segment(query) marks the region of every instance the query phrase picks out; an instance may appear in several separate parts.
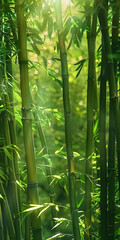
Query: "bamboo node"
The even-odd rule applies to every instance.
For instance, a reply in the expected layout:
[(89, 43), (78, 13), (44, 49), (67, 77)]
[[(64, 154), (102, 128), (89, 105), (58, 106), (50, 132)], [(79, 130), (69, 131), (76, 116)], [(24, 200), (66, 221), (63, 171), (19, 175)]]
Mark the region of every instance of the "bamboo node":
[(35, 182), (31, 183), (27, 183), (27, 188), (39, 187), (38, 186), (38, 182)]
[(105, 27), (100, 27), (101, 30), (108, 30), (110, 28), (107, 26)]
[(70, 112), (69, 113), (65, 113), (65, 117), (69, 117), (73, 114)]
[(69, 77), (68, 73), (67, 75), (62, 75), (63, 80), (64, 78), (68, 78)]
[(31, 106), (30, 108), (22, 107), (22, 112), (26, 111), (26, 112), (31, 110)]
[(28, 64), (28, 59), (24, 60), (20, 60), (20, 64)]
[(73, 210), (72, 209), (72, 213), (78, 213), (78, 209), (77, 208)]
[(20, 2), (22, 3), (17, 3), (17, 1), (16, 1), (15, 5), (16, 9), (18, 7), (22, 7), (24, 5), (24, 1)]
[(22, 117), (22, 121), (32, 121), (32, 118), (30, 118)]
[(54, 193), (49, 193), (50, 198), (51, 197), (55, 197), (56, 194)]
[(22, 115), (22, 121), (29, 120), (27, 121), (32, 121), (32, 118), (31, 117), (27, 117), (28, 114), (26, 113), (29, 113), (31, 110), (31, 108), (27, 108), (23, 107), (22, 109), (22, 113), (23, 117)]

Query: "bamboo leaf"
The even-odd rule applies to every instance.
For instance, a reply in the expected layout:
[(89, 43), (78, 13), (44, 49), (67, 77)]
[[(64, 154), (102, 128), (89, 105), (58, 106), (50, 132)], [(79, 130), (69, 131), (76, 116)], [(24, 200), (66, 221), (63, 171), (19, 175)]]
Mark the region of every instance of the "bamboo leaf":
[(13, 159), (12, 155), (11, 154), (10, 152), (9, 154), (8, 147), (4, 146), (6, 147), (2, 147), (2, 148), (4, 151), (7, 157), (11, 160)]
[(43, 56), (42, 55), (43, 62), (46, 69), (47, 69), (47, 59)]
[(27, 183), (26, 185), (23, 181), (19, 180), (21, 181), (16, 180), (16, 182), (23, 191), (25, 191), (25, 188), (27, 187)]
[(48, 69), (48, 74), (51, 78), (52, 77), (53, 80), (57, 82), (60, 87), (63, 88), (63, 84), (62, 81), (56, 78), (56, 72), (54, 70), (50, 69)]
[(51, 58), (51, 60), (56, 61), (61, 61), (60, 58)]
[(54, 18), (50, 17), (48, 19), (48, 35), (51, 40), (51, 36), (53, 31), (53, 19)]
[(33, 49), (39, 57), (40, 55), (40, 51), (35, 43), (36, 42), (32, 43), (31, 44), (31, 45)]
[(77, 72), (78, 70), (76, 77), (76, 79), (79, 75), (81, 71), (86, 60), (87, 59), (83, 59), (78, 62), (73, 65), (79, 65), (76, 69)]
[(84, 196), (83, 196), (80, 201), (77, 205), (77, 208), (79, 208), (83, 202), (84, 198)]
[(33, 206), (22, 211), (24, 212), (22, 213), (27, 212), (34, 211), (35, 210), (43, 207), (45, 205), (32, 205), (32, 204), (29, 206)]
[(2, 169), (0, 167), (0, 176), (4, 181), (6, 178), (6, 176)]
[(4, 200), (3, 196), (0, 194), (0, 199), (3, 199)]
[[(48, 206), (47, 206), (42, 210), (40, 212), (38, 216), (38, 217), (42, 215), (41, 214), (47, 210), (51, 205), (50, 203)], [(51, 204), (53, 205), (55, 204)]]
[(71, 25), (71, 18), (68, 18), (64, 26), (64, 28), (63, 28), (61, 33), (64, 39), (65, 39), (69, 32)]
[(56, 234), (53, 236), (47, 239), (48, 240), (49, 240), (53, 239), (57, 237), (58, 238), (64, 237), (66, 235), (62, 233), (57, 233), (59, 234)]

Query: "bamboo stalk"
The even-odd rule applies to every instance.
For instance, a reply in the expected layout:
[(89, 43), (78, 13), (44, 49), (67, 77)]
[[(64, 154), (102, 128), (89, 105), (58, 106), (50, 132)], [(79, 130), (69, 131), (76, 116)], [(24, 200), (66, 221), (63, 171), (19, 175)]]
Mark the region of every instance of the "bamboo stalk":
[[(53, 182), (51, 185), (52, 179), (53, 181), (52, 173), (51, 162), (48, 158), (48, 150), (46, 140), (44, 133), (44, 132), (41, 125), (41, 121), (39, 117), (39, 116), (35, 110), (33, 113), (33, 114), (36, 124), (38, 131), (39, 136), (41, 143), (41, 147), (42, 145), (44, 159), (46, 167), (46, 173), (48, 185), (50, 198), (50, 202), (54, 204), (55, 202), (55, 197), (54, 186)], [(56, 213), (55, 206), (51, 206), (52, 223), (52, 227), (53, 227), (55, 223), (54, 221), (55, 216), (56, 218)], [(31, 100), (31, 101), (33, 105), (33, 100), (31, 92), (30, 94)]]
[(1, 202), (0, 200), (0, 240), (4, 240), (3, 230), (3, 226), (2, 215)]
[[(9, 202), (11, 210), (11, 212), (13, 219), (15, 227), (16, 240), (22, 239), (21, 238), (21, 234), (20, 217), (19, 204), (18, 195), (16, 179), (14, 164), (13, 159), (13, 153), (11, 149), (10, 156), (11, 154), (11, 159), (8, 158), (9, 172), (9, 179), (8, 190), (9, 194), (8, 199), (9, 197)], [(11, 146), (11, 140), (10, 136), (9, 125), (7, 113), (4, 113), (3, 118), (4, 134), (6, 146)], [(8, 103), (8, 100), (7, 95), (4, 95), (4, 99), (7, 107)]]
[[(8, 43), (8, 39), (6, 39), (6, 47), (9, 52), (8, 56), (7, 54), (6, 57), (6, 70), (7, 80), (6, 84), (8, 92), (9, 100), (9, 109), (11, 113), (9, 116), (10, 118), (9, 124), (10, 128), (11, 139), (11, 143), (16, 146), (17, 146), (17, 141), (16, 130), (15, 119), (14, 112), (13, 97), (13, 93), (12, 76), (12, 66), (11, 55), (10, 44)], [(19, 171), (18, 158), (16, 152), (13, 152), (14, 158), (14, 164), (15, 168), (16, 178), (19, 182), (20, 179), (20, 175)]]
[[(9, 201), (11, 213), (12, 214), (15, 230), (15, 234), (16, 240), (17, 240), (21, 239), (21, 235), (20, 218), (20, 214), (18, 202), (17, 187), (15, 172), (13, 160), (13, 155), (11, 151), (11, 159), (8, 159), (8, 164), (9, 168), (8, 173), (9, 171), (9, 181), (8, 181), (10, 189), (8, 190), (11, 190), (10, 196), (8, 197), (10, 201)], [(1, 87), (0, 85), (1, 93), (2, 104), (3, 102), (4, 108), (6, 108), (7, 109), (1, 114), (1, 122), (3, 126), (3, 133), (5, 141), (6, 146), (10, 146), (11, 145), (11, 141), (9, 129), (9, 125), (7, 112), (8, 108), (8, 102), (7, 95), (3, 94), (3, 75), (5, 78), (5, 72), (6, 62), (3, 61), (3, 60), (5, 57), (5, 53), (0, 57), (3, 63), (1, 66), (1, 70), (0, 68), (1, 74), (0, 81)], [(6, 27), (5, 25), (4, 27), (5, 10), (4, 3), (5, 5), (6, 1), (2, 1), (3, 7), (3, 14), (1, 22), (1, 27), (3, 30), (3, 31), (7, 32)], [(6, 43), (6, 37), (4, 37), (1, 42), (2, 42), (3, 41), (5, 45)], [(5, 164), (3, 164), (4, 169), (4, 173), (6, 171)], [(3, 46), (1, 47), (4, 47), (5, 46), (1, 43)], [(3, 216), (4, 214), (5, 210), (4, 212), (3, 210)]]
[(100, 107), (99, 126), (99, 131), (100, 149), (100, 187), (101, 191), (100, 198), (100, 206), (101, 214), (100, 218), (101, 226), (100, 231), (101, 235), (101, 239), (105, 240), (106, 239), (107, 239), (108, 234), (107, 211), (107, 167), (106, 148), (106, 87), (107, 71), (105, 62), (104, 51), (104, 45), (103, 43), (102, 50), (102, 60), (101, 67), (100, 86)]
[(71, 113), (70, 108), (69, 89), (69, 77), (67, 59), (67, 54), (65, 48), (65, 44), (62, 33), (62, 15), (61, 4), (61, 0), (56, 0), (56, 18), (58, 34), (58, 39), (60, 51), (61, 67), (62, 74), (63, 88), (63, 103), (64, 107), (65, 127), (65, 133), (66, 147), (68, 163), (68, 168), (69, 188), (69, 192), (70, 206), (71, 212), (72, 222), (74, 237), (75, 240), (81, 239), (80, 237), (79, 222), (78, 217), (78, 213), (76, 199), (76, 191), (75, 187), (76, 183), (74, 165), (74, 160), (72, 146), (71, 126)]
[[(8, 54), (6, 54), (5, 58), (5, 67), (6, 83), (6, 87), (8, 95), (8, 100), (7, 100), (9, 103), (7, 107), (10, 113), (9, 116), (9, 124), (11, 143), (15, 146), (17, 146), (16, 126), (14, 111), (14, 105), (13, 100), (14, 102), (13, 95), (13, 85), (12, 68), (11, 51), (11, 46), (8, 37), (9, 36), (11, 32), (9, 31), (11, 30), (9, 24), (9, 22), (6, 27), (6, 34), (4, 40), (6, 47), (7, 52), (8, 50)], [(19, 182), (20, 180), (20, 176), (18, 160), (18, 156), (16, 152), (17, 151), (13, 151), (13, 159), (15, 171), (16, 180)], [(4, 12), (6, 17), (8, 13), (7, 10), (9, 10), (10, 12), (9, 4), (8, 0), (4, 0)], [(20, 201), (20, 188), (17, 184), (18, 199), (19, 203), (19, 209), (21, 208)]]
[[(53, 183), (51, 185), (52, 179), (53, 181), (52, 172), (50, 160), (48, 160), (48, 152), (45, 136), (41, 125), (39, 116), (34, 112), (34, 116), (37, 126), (38, 132), (40, 139), (43, 151), (43, 157), (45, 154), (45, 158), (44, 156), (46, 166), (48, 166), (50, 167), (46, 167), (46, 172), (48, 184), (49, 189), (50, 201), (50, 202), (54, 204), (55, 202), (55, 195)], [(52, 206), (51, 209), (52, 218), (53, 224), (52, 224), (54, 227), (54, 219), (56, 216), (56, 211), (54, 206)]]
[(94, 108), (96, 111), (97, 107), (97, 103), (96, 99), (97, 99), (96, 91), (97, 93), (96, 86), (95, 64), (95, 48), (96, 34), (97, 18), (97, 14), (95, 8), (96, 3), (94, 1), (94, 12), (93, 17), (91, 20), (90, 9), (90, 1), (87, 1), (85, 7), (86, 14), (87, 32), (88, 53), (88, 75), (87, 96), (87, 127), (86, 148), (86, 157), (85, 186), (85, 232), (84, 234), (85, 240), (89, 240), (91, 237), (91, 230), (90, 232), (91, 224), (91, 202), (92, 182), (92, 156), (94, 147), (93, 140), (93, 126)]
[[(20, 50), (19, 54), (20, 74), (21, 91), (22, 101), (22, 118), (23, 124), (24, 142), (26, 159), (27, 171), (27, 181), (28, 187), (29, 203), (35, 204), (39, 204), (38, 189), (37, 177), (36, 166), (35, 156), (33, 143), (32, 130), (32, 119), (31, 112), (30, 91), (29, 86), (28, 67), (27, 48), (26, 27), (26, 23), (23, 8), (24, 4), (23, 0), (16, 0), (17, 25), (18, 29), (19, 46)], [(35, 240), (42, 239), (41, 221), (40, 217), (38, 217), (39, 212), (40, 211), (36, 210), (31, 214), (31, 224), (33, 235), (33, 239)]]
[[(110, 103), (112, 105), (112, 109), (114, 118), (115, 130), (117, 140), (118, 152), (118, 167), (120, 163), (119, 152), (120, 154), (120, 134), (119, 117), (119, 113), (117, 107), (118, 104), (117, 99), (116, 86), (114, 70), (114, 63), (112, 58), (112, 52), (110, 42), (108, 27), (107, 19), (107, 15), (105, 9), (100, 7), (100, 5), (99, 4), (98, 10), (98, 14), (101, 30), (103, 38), (105, 49), (106, 61), (108, 72), (109, 85)], [(101, 234), (103, 233), (103, 229), (100, 230), (102, 230)], [(101, 2), (97, 2), (100, 4), (101, 4)], [(104, 5), (104, 0), (103, 3)], [(109, 57), (110, 55), (111, 57)]]
[[(113, 107), (110, 101), (109, 128), (109, 148), (108, 157), (109, 155), (108, 162), (108, 225), (109, 229), (108, 234), (110, 240), (114, 240), (115, 216), (115, 129), (114, 122)], [(112, 52), (114, 56), (117, 52), (118, 41), (118, 36), (119, 18), (119, 4), (117, 0), (115, 0), (114, 2), (115, 6), (114, 4), (112, 11), (113, 13), (112, 26)], [(114, 59), (114, 69), (116, 84), (116, 89), (117, 87), (117, 59)]]
[(9, 205), (6, 194), (3, 187), (2, 182), (0, 182), (0, 190), (2, 197), (3, 195), (4, 200), (2, 202), (2, 208), (4, 208), (5, 219), (6, 219), (8, 231), (9, 232), (9, 236), (10, 240), (16, 240), (15, 233), (14, 225), (13, 222), (10, 210)]

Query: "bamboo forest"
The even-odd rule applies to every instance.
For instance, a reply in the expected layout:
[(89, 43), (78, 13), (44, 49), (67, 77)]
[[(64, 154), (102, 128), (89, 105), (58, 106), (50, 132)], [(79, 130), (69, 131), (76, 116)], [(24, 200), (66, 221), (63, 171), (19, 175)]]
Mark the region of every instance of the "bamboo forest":
[(120, 240), (120, 0), (0, 0), (0, 240), (50, 240), (54, 239), (71, 240)]

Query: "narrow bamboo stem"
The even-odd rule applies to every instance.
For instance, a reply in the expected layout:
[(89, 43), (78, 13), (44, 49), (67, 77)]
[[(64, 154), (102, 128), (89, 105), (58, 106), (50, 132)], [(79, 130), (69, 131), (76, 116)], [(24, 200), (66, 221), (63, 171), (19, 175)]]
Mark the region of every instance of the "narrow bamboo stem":
[[(115, 129), (114, 122), (113, 107), (110, 101), (109, 126), (109, 142), (108, 161), (108, 235), (110, 240), (114, 240), (115, 221)], [(118, 0), (115, 0), (113, 4), (116, 4), (113, 6), (113, 10), (112, 29), (112, 50), (113, 56), (117, 53), (118, 39), (119, 18), (119, 4)], [(114, 71), (115, 75), (116, 87), (117, 89), (117, 59), (114, 59)]]
[[(9, 180), (8, 191), (10, 191), (9, 201), (11, 209), (11, 213), (13, 217), (14, 221), (15, 231), (16, 236), (16, 240), (20, 240), (21, 238), (21, 234), (20, 217), (19, 204), (18, 195), (16, 179), (15, 169), (14, 167), (13, 154), (12, 149), (10, 155), (11, 155), (11, 159), (8, 158), (9, 172)], [(8, 120), (7, 113), (4, 113), (3, 117), (4, 133), (5, 140), (6, 146), (11, 146), (11, 141), (9, 128), (9, 124)], [(4, 95), (4, 99), (7, 107), (8, 103), (8, 100), (7, 95)]]
[(3, 187), (2, 183), (0, 181), (0, 190), (2, 197), (3, 195), (4, 200), (2, 202), (2, 208), (4, 208), (5, 218), (6, 218), (7, 226), (9, 234), (9, 236), (10, 240), (16, 240), (15, 233), (14, 225), (13, 222), (9, 206), (6, 194)]
[[(39, 135), (43, 151), (43, 156), (45, 155), (44, 159), (45, 159), (46, 168), (46, 172), (48, 184), (49, 190), (51, 204), (52, 203), (54, 204), (55, 202), (55, 195), (53, 182), (51, 185), (51, 183), (53, 179), (52, 174), (51, 163), (49, 159), (48, 161), (48, 151), (46, 141), (43, 130), (41, 125), (39, 116), (34, 112), (34, 117), (36, 122)], [(54, 225), (54, 219), (56, 216), (56, 211), (54, 206), (52, 208), (51, 206), (51, 210), (53, 222)]]
[(74, 160), (72, 146), (71, 126), (71, 113), (70, 108), (69, 89), (69, 76), (68, 72), (67, 55), (63, 38), (62, 31), (62, 17), (61, 4), (61, 0), (56, 0), (56, 18), (58, 34), (58, 38), (60, 51), (61, 67), (62, 74), (63, 88), (63, 103), (64, 107), (65, 125), (65, 133), (66, 147), (68, 163), (68, 168), (69, 188), (70, 207), (71, 211), (72, 223), (73, 228), (74, 238), (76, 240), (82, 239), (80, 237), (79, 222), (78, 217), (78, 213), (76, 199), (76, 192), (75, 187), (76, 183), (74, 165)]
[(107, 239), (107, 235), (108, 233), (107, 228), (108, 230), (107, 217), (107, 167), (106, 148), (106, 82), (107, 74), (104, 53), (104, 45), (103, 43), (102, 50), (102, 60), (101, 67), (100, 86), (100, 107), (99, 126), (99, 132), (100, 150), (100, 188), (101, 192), (100, 197), (100, 206), (101, 214), (100, 218), (101, 226), (100, 231), (101, 235), (101, 239)]
[[(90, 230), (91, 226), (91, 202), (92, 182), (92, 157), (94, 144), (93, 143), (93, 122), (94, 112), (97, 108), (97, 100), (96, 102), (97, 97), (96, 92), (97, 94), (96, 85), (95, 62), (95, 49), (96, 33), (97, 19), (97, 15), (96, 11), (94, 12), (93, 17), (91, 20), (90, 9), (90, 1), (87, 1), (85, 7), (86, 13), (87, 33), (88, 53), (88, 75), (87, 96), (87, 128), (86, 149), (86, 157), (85, 186), (85, 232), (84, 234), (85, 240), (89, 240), (91, 238), (91, 234)], [(95, 2), (94, 4), (94, 9), (95, 7)]]
[(1, 200), (0, 202), (0, 240), (4, 240), (3, 230), (3, 226), (2, 213), (1, 204)]
[[(15, 230), (15, 234), (16, 240), (17, 240), (21, 239), (21, 235), (20, 218), (20, 214), (18, 202), (18, 198), (17, 187), (15, 169), (14, 170), (13, 154), (11, 150), (11, 159), (8, 159), (9, 173), (9, 185), (8, 187), (12, 194), (10, 194), (9, 199), (11, 201), (9, 201), (11, 212), (11, 216), (12, 214)], [(6, 107), (6, 111), (3, 111), (5, 112), (1, 114), (1, 121), (3, 125), (3, 133), (6, 145), (9, 146), (11, 145), (11, 141), (9, 128), (9, 124), (7, 112), (8, 108), (8, 102), (7, 95), (3, 94), (3, 76), (5, 76), (6, 62), (5, 60), (5, 62), (2, 60), (5, 58), (5, 54), (4, 53), (1, 57), (2, 61), (0, 62), (4, 62), (2, 65), (1, 63), (1, 67), (0, 72), (1, 70), (0, 82), (1, 86), (0, 87), (1, 93), (1, 97), (4, 107), (5, 109)], [(3, 8), (3, 14), (1, 22), (1, 26), (4, 30), (6, 32), (8, 31), (8, 27), (6, 31), (6, 24), (4, 27), (5, 9), (4, 5), (6, 2), (6, 0), (4, 0), (3, 2), (2, 0)], [(6, 37), (4, 37), (1, 42), (3, 42), (6, 46)], [(5, 169), (4, 167), (4, 171), (6, 171), (6, 167)], [(5, 167), (5, 163), (4, 166)], [(3, 46), (4, 48), (4, 45)]]

